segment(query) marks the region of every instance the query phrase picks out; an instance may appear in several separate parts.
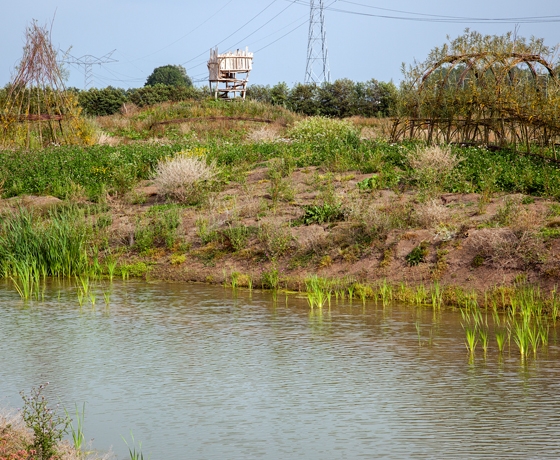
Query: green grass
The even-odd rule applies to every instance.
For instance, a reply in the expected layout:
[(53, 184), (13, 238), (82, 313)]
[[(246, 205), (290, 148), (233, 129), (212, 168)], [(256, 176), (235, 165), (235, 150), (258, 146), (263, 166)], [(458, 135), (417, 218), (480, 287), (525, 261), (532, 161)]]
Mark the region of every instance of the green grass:
[(89, 199), (98, 200), (105, 193), (123, 193), (129, 190), (141, 179), (147, 179), (152, 175), (154, 167), (161, 158), (171, 155), (181, 149), (178, 147), (131, 144), (117, 147), (102, 146), (80, 147), (58, 146), (40, 150), (20, 151), (3, 151), (0, 157), (0, 179), (3, 183), (3, 197), (10, 197), (24, 194), (51, 195), (64, 199), (71, 198), (77, 194), (84, 193)]
[(41, 217), (24, 209), (20, 209), (14, 213), (0, 217), (0, 276), (22, 278), (24, 272), (33, 272), (34, 277), (57, 276), (66, 277), (82, 274), (88, 271), (90, 264), (87, 251), (92, 249), (93, 230), (91, 225), (86, 220), (82, 211), (76, 208), (71, 208), (63, 211), (49, 213), (47, 217)]

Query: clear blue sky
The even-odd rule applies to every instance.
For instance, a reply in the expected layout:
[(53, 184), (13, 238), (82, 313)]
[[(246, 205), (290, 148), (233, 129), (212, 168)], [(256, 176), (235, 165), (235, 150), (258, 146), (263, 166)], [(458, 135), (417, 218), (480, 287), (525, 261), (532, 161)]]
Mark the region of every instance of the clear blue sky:
[[(0, 86), (7, 84), (22, 54), (25, 27), (34, 18), (42, 24), (51, 22), (53, 16), (52, 38), (55, 46), (77, 57), (88, 55), (100, 57), (115, 49), (113, 56), (118, 62), (94, 67), (93, 86), (102, 87), (109, 85), (125, 88), (143, 86), (147, 77), (155, 67), (170, 64), (182, 64), (195, 81), (207, 78), (206, 62), (210, 48), (219, 43), (219, 51), (246, 47), (255, 52), (254, 68), (249, 82), (272, 85), (282, 80), (292, 85), (305, 79), (309, 9), (308, 0), (219, 0), (212, 1), (178, 0), (5, 0), (0, 37)], [(401, 64), (424, 59), (431, 49), (444, 43), (447, 35), (457, 37), (467, 27), (485, 34), (501, 34), (513, 29), (516, 22), (520, 23), (518, 35), (542, 37), (547, 45), (554, 46), (560, 42), (560, 4), (552, 0), (483, 0), (453, 1), (434, 0), (423, 3), (411, 0), (326, 0), (325, 22), (332, 80), (345, 77), (359, 82), (373, 78), (398, 83), (401, 78)], [(68, 85), (82, 88), (84, 84), (83, 69), (70, 65)], [(478, 23), (472, 18), (495, 19), (541, 17), (537, 19), (514, 19), (510, 22)], [(467, 18), (450, 22), (441, 16)], [(395, 19), (387, 16), (412, 18), (416, 20)]]

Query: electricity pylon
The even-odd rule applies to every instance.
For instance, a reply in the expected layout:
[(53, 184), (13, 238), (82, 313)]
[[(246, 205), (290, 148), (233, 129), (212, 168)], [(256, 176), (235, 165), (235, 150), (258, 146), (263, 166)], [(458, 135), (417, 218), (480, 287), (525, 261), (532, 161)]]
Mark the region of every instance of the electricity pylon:
[(111, 58), (112, 54), (117, 50), (114, 50), (101, 57), (95, 57), (91, 55), (85, 55), (79, 58), (77, 58), (71, 55), (67, 54), (63, 62), (70, 64), (75, 64), (84, 67), (84, 88), (86, 91), (91, 84), (92, 84), (93, 80), (92, 66), (97, 64), (98, 65), (104, 64), (106, 63), (117, 62), (117, 60)]
[(324, 4), (323, 0), (310, 0), (310, 13), (306, 70), (305, 83), (314, 83), (319, 84), (330, 81), (330, 72), (328, 60), (328, 53), (326, 39), (326, 33), (324, 21)]

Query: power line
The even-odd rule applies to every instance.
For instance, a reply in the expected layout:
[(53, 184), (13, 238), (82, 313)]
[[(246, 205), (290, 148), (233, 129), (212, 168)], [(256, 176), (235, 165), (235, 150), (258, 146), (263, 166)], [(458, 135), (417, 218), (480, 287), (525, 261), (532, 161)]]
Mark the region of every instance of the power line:
[[(221, 41), (219, 42), (215, 45), (216, 47), (221, 44), (235, 34), (245, 27), (275, 3), (278, 0), (274, 0), (248, 21), (236, 30)], [(200, 54), (189, 60), (180, 65), (184, 65), (200, 57), (208, 52), (209, 51), (205, 51)]]
[(289, 5), (274, 16), (266, 22), (261, 26), (235, 44), (230, 47), (230, 48), (234, 48), (245, 41), (247, 39), (263, 28), (279, 16), (289, 8), (294, 5), (295, 1), (292, 1)]
[(144, 59), (158, 53), (163, 50), (169, 47), (182, 40), (194, 32), (199, 29), (224, 10), (233, 0), (229, 0), (226, 4), (200, 24), (195, 28), (171, 43), (163, 47), (158, 50), (139, 58), (136, 58), (128, 62), (133, 62), (139, 60)]
[[(410, 17), (368, 13), (337, 8), (325, 7), (325, 10), (342, 13), (368, 17), (372, 17), (384, 19), (403, 20), (417, 22), (450, 23), (465, 24), (514, 24), (521, 23), (526, 24), (555, 23), (560, 22), (560, 15), (536, 16), (496, 18), (490, 18), (450, 16), (436, 15), (399, 10), (395, 10), (377, 7), (347, 0), (338, 0), (345, 3), (392, 12), (398, 12), (403, 14), (421, 16), (427, 17)], [(300, 0), (294, 2), (301, 5), (309, 6), (311, 2), (307, 2)]]

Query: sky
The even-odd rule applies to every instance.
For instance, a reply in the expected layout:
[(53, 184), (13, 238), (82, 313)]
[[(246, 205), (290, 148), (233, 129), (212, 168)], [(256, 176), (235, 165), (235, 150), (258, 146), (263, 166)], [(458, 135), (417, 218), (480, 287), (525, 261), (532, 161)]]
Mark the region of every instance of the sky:
[[(248, 47), (254, 54), (254, 68), (250, 75), (250, 83), (268, 85), (285, 82), (290, 86), (305, 80), (310, 8), (308, 0), (131, 0), (2, 0), (3, 19), (0, 34), (0, 86), (8, 84), (22, 55), (25, 28), (33, 19), (51, 28), (53, 45), (63, 53), (69, 50), (68, 59), (89, 56), (100, 58), (109, 55), (113, 62), (92, 66), (93, 86), (100, 88), (108, 86), (127, 88), (143, 86), (150, 73), (157, 67), (169, 64), (184, 66), (196, 85), (207, 85), (208, 72), (206, 65), (210, 48), (217, 45), (220, 52)], [(398, 82), (402, 79), (401, 66), (425, 59), (430, 50), (462, 34), (467, 27), (484, 34), (499, 35), (512, 30), (518, 25), (518, 36), (545, 38), (545, 44), (553, 47), (560, 43), (560, 2), (553, 0), (475, 0), (461, 1), (431, 0), (421, 3), (416, 0), (324, 0), (324, 19), (331, 81), (340, 78), (349, 78), (355, 81), (377, 80)], [(74, 64), (66, 64), (69, 73), (67, 86), (81, 88), (85, 86), (84, 67)]]

